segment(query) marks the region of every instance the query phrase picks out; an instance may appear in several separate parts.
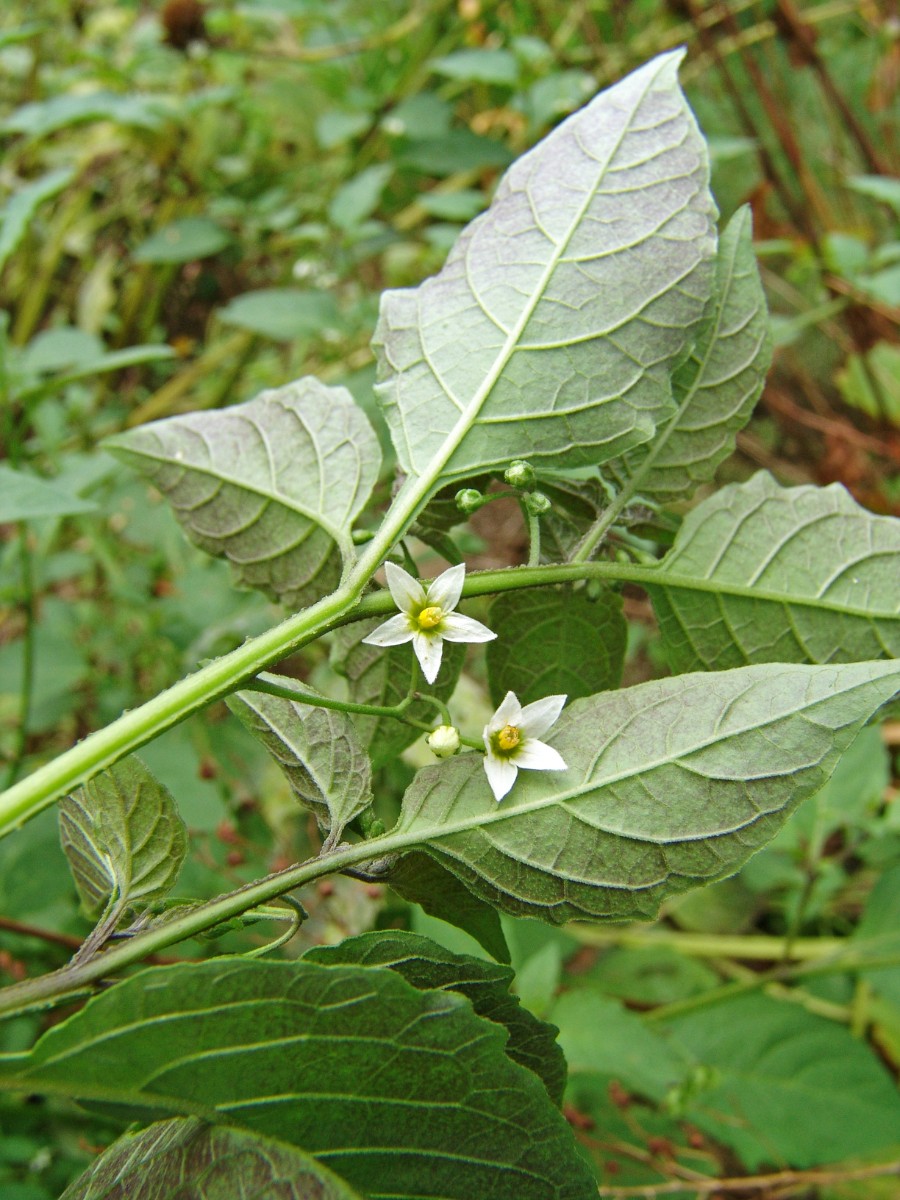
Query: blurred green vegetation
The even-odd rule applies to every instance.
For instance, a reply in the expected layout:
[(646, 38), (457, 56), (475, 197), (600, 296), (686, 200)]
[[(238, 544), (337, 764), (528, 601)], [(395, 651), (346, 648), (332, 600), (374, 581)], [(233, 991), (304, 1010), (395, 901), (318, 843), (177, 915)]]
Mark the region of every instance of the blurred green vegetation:
[[(274, 605), (230, 587), (226, 568), (186, 545), (167, 507), (96, 447), (105, 434), (182, 411), (232, 404), (305, 373), (348, 386), (379, 429), (369, 344), (382, 288), (413, 285), (438, 269), (461, 228), (485, 206), (504, 167), (597, 90), (662, 49), (687, 44), (684, 85), (711, 144), (714, 186), (724, 217), (749, 200), (779, 349), (762, 405), (722, 477), (742, 477), (761, 464), (785, 481), (841, 481), (873, 510), (900, 512), (900, 181), (896, 177), (900, 33), (889, 3), (830, 0), (795, 5), (781, 0), (499, 0), (159, 0), (6, 0), (0, 12), (0, 433), (6, 470), (24, 473), (37, 484), (29, 511), (4, 510), (0, 480), (0, 754), (10, 779), (279, 618)], [(570, 997), (590, 993), (605, 1004), (670, 1005), (748, 973), (738, 956), (679, 951), (680, 936), (834, 937), (852, 934), (879, 874), (890, 882), (882, 913), (900, 896), (900, 820), (890, 774), (898, 729), (890, 726), (888, 747), (871, 733), (827, 789), (736, 879), (687, 897), (667, 915), (668, 947), (585, 946), (586, 936), (519, 924), (509, 932), (526, 1002), (561, 1025), (577, 1081), (571, 1116), (604, 1179), (639, 1183), (665, 1174), (660, 1138), (683, 1166), (710, 1171), (758, 1161), (758, 1150), (712, 1122), (702, 1134), (679, 1124), (678, 1100), (625, 1067), (579, 1057), (579, 1031), (597, 1019)], [(293, 814), (284, 783), (256, 745), (218, 705), (147, 747), (142, 756), (174, 794), (194, 837), (180, 892), (205, 896), (298, 857), (312, 832)], [(0, 976), (58, 966), (86, 931), (49, 812), (0, 845)], [(0, 1189), (5, 1200), (49, 1200), (89, 1161), (91, 1144), (109, 1140), (105, 1127), (62, 1105), (8, 1107), (0, 1107)], [(802, 1003), (857, 1032), (868, 1029), (892, 1070), (900, 1064), (900, 1010), (895, 977), (879, 986), (846, 972), (810, 980)], [(323, 941), (379, 923), (407, 923), (461, 947), (464, 936), (355, 881), (321, 884), (303, 938)], [(630, 681), (664, 672), (645, 603), (628, 595)], [(510, 560), (494, 529), (478, 523), (469, 544), (481, 564)], [(33, 1016), (2, 1027), (0, 1049), (21, 1049), (43, 1025)], [(465, 679), (459, 702), (476, 729), (487, 704), (482, 680)], [(381, 791), (397, 795), (409, 772), (403, 761), (382, 769)], [(261, 935), (236, 932), (194, 954), (261, 944)], [(611, 1079), (660, 1105), (632, 1109), (608, 1089)], [(328, 673), (323, 650), (294, 669), (318, 681)]]

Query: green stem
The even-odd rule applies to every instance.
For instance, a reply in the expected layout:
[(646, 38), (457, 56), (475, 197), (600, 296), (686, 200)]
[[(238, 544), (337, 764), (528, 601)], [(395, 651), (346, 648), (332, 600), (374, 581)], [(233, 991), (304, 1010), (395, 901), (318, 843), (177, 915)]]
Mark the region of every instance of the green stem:
[(14, 785), (21, 770), (28, 744), (28, 728), (33, 698), (35, 647), (35, 607), (33, 562), (28, 540), (29, 536), (28, 525), (24, 521), (19, 523), (18, 531), (22, 577), (22, 593), (25, 622), (23, 641), (22, 674), (20, 693), (20, 709), (15, 748), (7, 773), (5, 785), (8, 789)]
[(340, 700), (317, 694), (311, 694), (275, 681), (273, 676), (262, 674), (246, 682), (245, 689), (291, 700), (296, 703), (354, 714), (403, 718), (403, 714), (415, 697), (412, 692), (395, 706), (375, 706)]
[(537, 567), (540, 562), (541, 544), (540, 523), (539, 516), (528, 509), (527, 505), (523, 505), (523, 511), (527, 521), (529, 537), (529, 553), (527, 565), (530, 568)]

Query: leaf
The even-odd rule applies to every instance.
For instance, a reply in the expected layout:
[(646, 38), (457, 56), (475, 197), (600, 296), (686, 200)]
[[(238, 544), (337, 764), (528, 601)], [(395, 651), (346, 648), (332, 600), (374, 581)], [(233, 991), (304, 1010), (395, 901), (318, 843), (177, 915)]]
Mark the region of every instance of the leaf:
[(137, 247), (132, 256), (135, 262), (156, 263), (183, 263), (207, 257), (216, 254), (229, 245), (231, 238), (228, 232), (215, 222), (205, 217), (187, 217), (175, 221), (157, 230)]
[(389, 967), (419, 990), (438, 989), (456, 992), (468, 999), (479, 1016), (502, 1026), (509, 1034), (505, 1052), (511, 1059), (536, 1074), (543, 1082), (551, 1099), (558, 1107), (561, 1103), (566, 1077), (565, 1059), (556, 1043), (556, 1028), (531, 1014), (510, 991), (515, 975), (509, 967), (492, 964), (474, 956), (455, 954), (426, 937), (403, 931), (383, 931), (367, 933), (346, 939), (337, 946), (313, 947), (305, 953), (304, 960), (318, 963)]
[(153, 131), (164, 125), (169, 115), (175, 113), (164, 97), (149, 95), (123, 95), (101, 90), (84, 94), (61, 94), (42, 101), (31, 102), (18, 107), (0, 126), (5, 132), (23, 134), (37, 139), (83, 122), (107, 120), (123, 125)]
[(86, 914), (96, 918), (112, 900), (119, 912), (143, 908), (168, 894), (176, 880), (187, 851), (187, 834), (170, 795), (138, 758), (133, 755), (111, 766), (59, 803), (60, 838)]
[(498, 596), (489, 609), (488, 626), (501, 635), (487, 646), (487, 664), (490, 693), (495, 706), (512, 690), (524, 705), (553, 694), (566, 694), (572, 699), (617, 687), (621, 680), (628, 627), (623, 615), (621, 596), (605, 588), (595, 600), (582, 591), (544, 588)]
[[(353, 702), (388, 707), (395, 705), (406, 696), (411, 669), (415, 665), (411, 645), (383, 648), (365, 644), (360, 640), (381, 623), (380, 618), (372, 621), (358, 621), (334, 631), (330, 665), (348, 681), (350, 698)], [(388, 717), (356, 716), (355, 723), (360, 739), (369, 752), (373, 768), (377, 769), (392, 761), (421, 735), (421, 731), (403, 722)], [(436, 682), (429, 686), (429, 693), (445, 701), (449, 700), (456, 686), (465, 656), (465, 645), (444, 642), (441, 668)], [(406, 715), (416, 721), (440, 723), (435, 706), (422, 701), (414, 701), (406, 711)]]
[(733, 216), (720, 240), (716, 266), (716, 280), (709, 311), (688, 359), (678, 367), (671, 379), (677, 410), (660, 429), (650, 445), (638, 447), (604, 468), (604, 473), (616, 479), (627, 495), (637, 494), (666, 502), (692, 494), (700, 484), (714, 478), (718, 465), (734, 451), (736, 432), (746, 424), (760, 394), (771, 359), (771, 342), (766, 304), (753, 250), (750, 208), (746, 205)]
[[(877, 881), (868, 899), (862, 919), (853, 934), (853, 943), (875, 956), (900, 955), (900, 863), (887, 868)], [(900, 1007), (900, 963), (867, 972), (865, 977), (871, 987), (885, 999)]]
[(263, 393), (250, 402), (222, 410), (187, 414), (146, 425), (107, 440), (104, 445), (124, 461), (145, 473), (170, 501), (188, 537), (204, 551), (230, 559), (237, 584), (255, 588), (291, 607), (307, 606), (335, 589), (344, 565), (354, 558), (350, 534), (352, 522), (367, 502), (380, 468), (380, 449), (369, 422), (345, 389), (329, 387), (309, 377)]
[(98, 507), (93, 503), (71, 494), (36, 476), (0, 463), (0, 523), (96, 512)]
[(252, 961), (229, 958), (146, 970), (96, 996), (82, 1010), (44, 1035), (29, 1054), (0, 1056), (0, 1086), (30, 1093), (49, 1087), (131, 1119), (190, 1114), (213, 1117), (298, 1146), (367, 1195), (413, 1200), (425, 1196), (458, 1200), (487, 1196), (501, 1200), (589, 1200), (595, 1189), (564, 1120), (535, 1074), (511, 1061), (505, 1052), (506, 1031), (475, 1014), (467, 999), (446, 990), (419, 990), (386, 968)]
[(585, 534), (595, 523), (612, 498), (607, 486), (598, 478), (567, 478), (562, 475), (540, 480), (540, 490), (551, 500), (551, 508), (540, 516), (542, 561), (555, 563), (569, 561), (579, 546)]
[(890, 206), (899, 217), (900, 215), (900, 179), (873, 175), (858, 175), (849, 177), (846, 181), (846, 185), (852, 190), (864, 195), (872, 197)]
[(454, 875), (425, 853), (410, 853), (402, 856), (392, 866), (386, 880), (394, 891), (407, 901), (419, 904), (426, 913), (451, 924), (469, 934), (498, 962), (510, 963), (510, 954), (497, 910), (475, 895)]
[(466, 755), (420, 771), (407, 791), (392, 841), (423, 847), (478, 895), (505, 911), (558, 923), (575, 918), (624, 920), (653, 918), (663, 898), (732, 873), (752, 852), (771, 839), (790, 811), (805, 797), (820, 788), (864, 721), (900, 687), (900, 663), (864, 663), (823, 667), (769, 665), (728, 672), (679, 676), (574, 701), (546, 737), (568, 764), (567, 772), (522, 771), (509, 797), (498, 806), (487, 783), (480, 756)]
[(328, 293), (294, 288), (271, 288), (258, 290), (237, 296), (217, 312), (218, 318), (227, 324), (279, 341), (292, 341), (316, 336), (338, 324), (338, 313), (334, 300)]
[(900, 1123), (900, 1097), (891, 1079), (869, 1048), (846, 1028), (804, 1010), (797, 1004), (780, 1002), (765, 996), (750, 996), (720, 1004), (665, 1022), (674, 1049), (691, 1056), (709, 1080), (685, 1114), (691, 1121), (737, 1151), (749, 1171), (776, 1161), (799, 1169), (880, 1152), (897, 1145)]
[(49, 172), (19, 188), (7, 201), (0, 215), (0, 270), (1, 272), (11, 254), (15, 251), (27, 232), (30, 222), (41, 205), (67, 187), (75, 175), (74, 169), (60, 168)]
[[(287, 699), (252, 691), (242, 691), (228, 698), (227, 705), (251, 733), (261, 741), (286, 776), (299, 803), (314, 812), (321, 827), (330, 831), (329, 843), (336, 844), (346, 824), (372, 803), (371, 768), (368, 756), (361, 745), (351, 719), (346, 713), (297, 703)], [(294, 680), (266, 675), (266, 680), (309, 691)]]
[(516, 162), (501, 182), (491, 208), (464, 231), (440, 274), (414, 290), (385, 291), (373, 345), (379, 358), (379, 394), (404, 473), (432, 481), (463, 477), (522, 456), (545, 465), (582, 466), (608, 459), (648, 439), (672, 403), (668, 374), (693, 337), (710, 290), (715, 239), (705, 146), (676, 81), (681, 52), (661, 56), (599, 96)]
[(782, 488), (764, 471), (745, 483), (725, 487), (691, 511), (659, 570), (659, 583), (647, 584), (673, 670), (724, 669), (748, 663), (860, 661), (900, 655), (900, 589), (896, 588), (900, 559), (900, 521), (872, 515), (855, 503), (842, 486)]
[(852, 354), (848, 356), (844, 365), (835, 374), (835, 382), (845, 403), (864, 412), (875, 419), (885, 419), (900, 428), (900, 350), (889, 342), (879, 341), (864, 354)]
[(458, 50), (447, 55), (431, 59), (429, 65), (433, 71), (448, 78), (465, 82), (493, 84), (512, 87), (516, 85), (520, 73), (516, 57), (509, 51), (501, 49), (477, 49)]
[(393, 166), (389, 164), (376, 164), (364, 169), (340, 187), (328, 207), (328, 215), (333, 224), (343, 231), (354, 229), (373, 214), (380, 202), (382, 194), (393, 172)]
[(305, 1153), (289, 1145), (240, 1130), (204, 1124), (191, 1118), (158, 1122), (139, 1132), (125, 1134), (100, 1155), (83, 1175), (68, 1187), (59, 1200), (188, 1200), (231, 1200), (238, 1196), (254, 1200), (359, 1200), (359, 1194)]

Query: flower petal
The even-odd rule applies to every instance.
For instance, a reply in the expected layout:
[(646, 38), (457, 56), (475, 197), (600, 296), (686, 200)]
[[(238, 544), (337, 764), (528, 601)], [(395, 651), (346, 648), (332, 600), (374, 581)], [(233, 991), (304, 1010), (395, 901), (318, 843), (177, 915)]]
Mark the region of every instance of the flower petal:
[(552, 747), (536, 739), (529, 738), (520, 744), (515, 753), (515, 765), (520, 768), (536, 770), (567, 770), (567, 765), (558, 752)]
[(519, 726), (522, 712), (521, 706), (515, 694), (508, 692), (485, 728), (485, 740), (487, 745), (490, 733), (498, 732), (508, 724)]
[(361, 639), (363, 643), (385, 647), (403, 644), (412, 640), (414, 636), (413, 630), (410, 626), (410, 618), (403, 614), (397, 614), (381, 624)]
[(427, 604), (440, 607), (445, 613), (451, 612), (459, 602), (465, 577), (465, 564), (461, 563), (448, 569), (435, 578), (427, 585), (426, 594)]
[(401, 612), (409, 613), (415, 608), (424, 607), (426, 602), (425, 588), (407, 572), (395, 564), (387, 561), (384, 566), (387, 585), (394, 600)]
[(443, 619), (440, 625), (440, 632), (442, 637), (449, 642), (466, 642), (477, 643), (486, 642), (494, 639), (498, 636), (481, 622), (458, 613), (452, 613)]
[(484, 765), (488, 780), (496, 801), (501, 801), (514, 785), (517, 775), (517, 767), (511, 760), (498, 757), (488, 752), (484, 760)]
[(524, 735), (529, 739), (541, 737), (556, 722), (567, 699), (567, 695), (551, 695), (527, 705), (522, 710), (518, 724)]
[(418, 631), (412, 637), (414, 649), (426, 681), (431, 684), (435, 681), (440, 667), (442, 656), (442, 640), (438, 634)]

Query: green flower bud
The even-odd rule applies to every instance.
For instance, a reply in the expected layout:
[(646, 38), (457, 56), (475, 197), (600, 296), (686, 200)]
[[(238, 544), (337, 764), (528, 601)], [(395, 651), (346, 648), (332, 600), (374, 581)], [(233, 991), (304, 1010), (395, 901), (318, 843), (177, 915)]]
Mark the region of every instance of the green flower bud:
[(436, 757), (443, 759), (456, 754), (460, 746), (460, 736), (458, 730), (453, 725), (441, 725), (431, 732), (425, 740)]
[(538, 491), (534, 491), (523, 497), (525, 506), (529, 513), (534, 516), (538, 516), (545, 513), (551, 509), (551, 502), (546, 495)]
[(504, 473), (504, 479), (511, 486), (518, 489), (532, 488), (536, 481), (536, 474), (531, 464), (524, 460), (513, 460)]
[(463, 513), (468, 514), (474, 513), (481, 507), (484, 502), (484, 498), (478, 490), (471, 488), (465, 488), (458, 491), (455, 496), (456, 507)]

